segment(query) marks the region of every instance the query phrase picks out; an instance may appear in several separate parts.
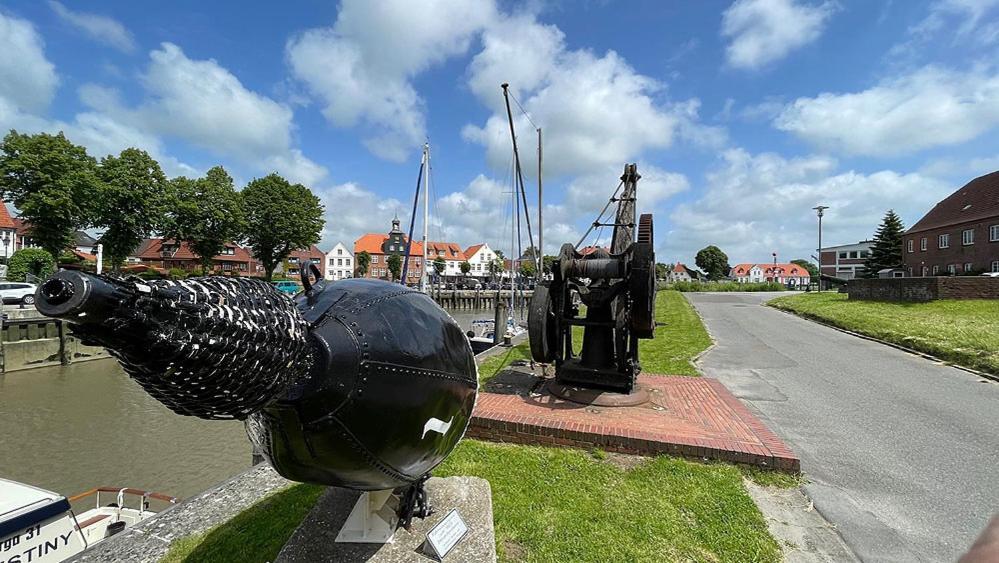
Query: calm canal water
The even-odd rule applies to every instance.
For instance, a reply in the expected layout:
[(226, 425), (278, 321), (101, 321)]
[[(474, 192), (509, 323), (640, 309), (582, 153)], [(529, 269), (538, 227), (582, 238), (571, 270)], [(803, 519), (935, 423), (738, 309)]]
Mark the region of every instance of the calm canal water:
[[(176, 415), (150, 397), (126, 375), (115, 360), (107, 359), (0, 375), (0, 477), (26, 483), (67, 495), (75, 494), (96, 486), (134, 487), (188, 498), (250, 467), (251, 448), (241, 423), (236, 421), (208, 421)], [(491, 311), (459, 311), (451, 313), (466, 331), (473, 319), (491, 318)]]

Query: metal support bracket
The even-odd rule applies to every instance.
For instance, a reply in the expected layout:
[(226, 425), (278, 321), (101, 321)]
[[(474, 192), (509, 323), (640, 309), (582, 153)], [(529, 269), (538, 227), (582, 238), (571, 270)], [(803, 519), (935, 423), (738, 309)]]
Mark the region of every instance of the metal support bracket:
[(340, 543), (392, 543), (395, 531), (398, 525), (398, 516), (395, 508), (388, 503), (389, 499), (395, 496), (392, 489), (363, 492), (351, 511), (344, 525), (336, 537), (335, 542)]

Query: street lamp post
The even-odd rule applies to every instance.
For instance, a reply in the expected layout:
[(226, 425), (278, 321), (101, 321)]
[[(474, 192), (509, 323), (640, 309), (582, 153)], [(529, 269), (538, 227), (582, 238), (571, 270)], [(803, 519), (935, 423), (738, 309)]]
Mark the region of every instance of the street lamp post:
[(813, 208), (817, 212), (818, 222), (818, 248), (817, 252), (818, 260), (818, 291), (821, 292), (822, 288), (821, 279), (822, 273), (822, 220), (825, 210), (829, 208), (829, 206), (819, 205)]

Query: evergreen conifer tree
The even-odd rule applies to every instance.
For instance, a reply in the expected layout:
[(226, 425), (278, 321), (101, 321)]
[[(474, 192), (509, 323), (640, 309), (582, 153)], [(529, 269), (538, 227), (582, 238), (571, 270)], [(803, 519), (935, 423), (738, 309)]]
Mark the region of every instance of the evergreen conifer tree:
[(892, 210), (888, 210), (882, 222), (874, 235), (872, 247), (869, 255), (864, 264), (864, 277), (873, 278), (877, 277), (880, 270), (888, 268), (897, 268), (903, 266), (903, 236), (905, 227), (898, 215)]

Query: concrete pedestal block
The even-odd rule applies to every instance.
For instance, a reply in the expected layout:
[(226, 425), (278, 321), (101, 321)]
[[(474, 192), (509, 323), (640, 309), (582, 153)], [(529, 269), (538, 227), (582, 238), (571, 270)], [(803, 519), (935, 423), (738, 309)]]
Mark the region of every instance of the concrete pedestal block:
[(428, 532), (453, 509), (457, 509), (468, 528), (468, 532), (447, 555), (443, 561), (466, 562), (496, 562), (496, 557), (490, 486), (486, 480), (474, 477), (460, 477), (434, 478), (427, 481), (426, 488), (434, 513), (426, 519), (414, 518), (410, 530), (398, 528), (390, 544), (338, 543), (334, 541), (361, 493), (336, 487), (326, 491), (280, 552), (275, 562), (298, 563), (321, 561), (351, 562), (367, 561), (387, 563), (435, 561), (424, 553), (423, 546)]

